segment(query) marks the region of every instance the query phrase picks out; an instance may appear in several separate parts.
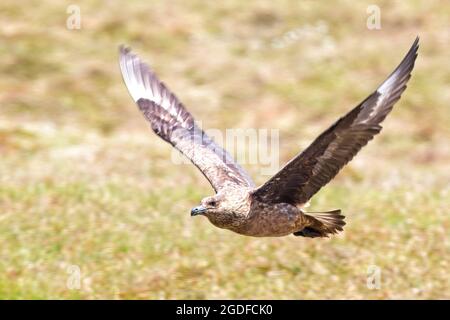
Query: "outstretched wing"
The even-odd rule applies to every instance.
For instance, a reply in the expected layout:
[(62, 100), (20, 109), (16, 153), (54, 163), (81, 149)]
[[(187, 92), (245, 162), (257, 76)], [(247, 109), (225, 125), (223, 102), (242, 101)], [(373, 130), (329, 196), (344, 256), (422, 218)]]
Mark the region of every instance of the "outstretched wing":
[(382, 128), (380, 124), (391, 110), (402, 94), (410, 77), (417, 56), (418, 44), (418, 37), (401, 63), (395, 70), (381, 85), (378, 89), (347, 114), (332, 125), (329, 129), (324, 132), (305, 150), (293, 159), (271, 179), (254, 191), (253, 195), (266, 202), (273, 203), (284, 202), (299, 205), (306, 203), (309, 199), (325, 185), (334, 178), (341, 168), (351, 160), (362, 147), (368, 143)]
[(149, 67), (128, 49), (120, 47), (120, 67), (124, 81), (131, 95), (150, 124), (154, 132), (163, 139), (168, 142), (190, 159), (200, 170), (211, 184), (216, 192), (230, 184), (249, 187), (253, 187), (254, 183), (248, 175), (233, 159), (227, 152), (217, 145), (196, 125), (193, 117), (176, 97), (156, 76)]

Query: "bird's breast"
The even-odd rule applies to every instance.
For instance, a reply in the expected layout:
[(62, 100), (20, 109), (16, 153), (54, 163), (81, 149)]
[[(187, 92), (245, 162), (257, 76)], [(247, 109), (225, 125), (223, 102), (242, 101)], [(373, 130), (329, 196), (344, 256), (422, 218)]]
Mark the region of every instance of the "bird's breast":
[(229, 225), (222, 227), (247, 236), (264, 237), (270, 237), (285, 236), (297, 231), (302, 228), (302, 212), (294, 206), (287, 204), (260, 204), (252, 206), (248, 215), (238, 223)]

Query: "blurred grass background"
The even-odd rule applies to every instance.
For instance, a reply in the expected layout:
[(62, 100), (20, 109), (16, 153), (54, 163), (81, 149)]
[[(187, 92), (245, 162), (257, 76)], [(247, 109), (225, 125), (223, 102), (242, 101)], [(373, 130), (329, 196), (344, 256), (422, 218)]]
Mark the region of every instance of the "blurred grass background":
[[(449, 1), (347, 1), (329, 2), (285, 0), (277, 3), (233, 0), (222, 3), (194, 1), (22, 1), (2, 0), (0, 10), (0, 299), (125, 298), (151, 299), (162, 298), (256, 298), (265, 299), (366, 298), (450, 298), (449, 263), (450, 132)], [(371, 93), (402, 59), (417, 34), (422, 38), (419, 56), (409, 87), (384, 124), (384, 130), (336, 178), (313, 199), (311, 209), (342, 208), (348, 219), (344, 234), (328, 239), (308, 239), (292, 237), (259, 239), (245, 237), (213, 227), (206, 219), (189, 217), (189, 210), (213, 190), (193, 165), (174, 165), (170, 160), (171, 148), (152, 133), (127, 93), (118, 68), (118, 44), (127, 44), (150, 64), (206, 128), (275, 128), (280, 130), (280, 165), (294, 156), (332, 122)], [(66, 29), (67, 6), (74, 3), (81, 8), (81, 30)], [(372, 3), (381, 8), (381, 30), (367, 30), (367, 8)], [(372, 291), (366, 286), (368, 266), (375, 265), (381, 269), (381, 288)], [(81, 271), (81, 289), (70, 289), (71, 268), (75, 264)], [(245, 166), (259, 184), (266, 180), (255, 166)]]

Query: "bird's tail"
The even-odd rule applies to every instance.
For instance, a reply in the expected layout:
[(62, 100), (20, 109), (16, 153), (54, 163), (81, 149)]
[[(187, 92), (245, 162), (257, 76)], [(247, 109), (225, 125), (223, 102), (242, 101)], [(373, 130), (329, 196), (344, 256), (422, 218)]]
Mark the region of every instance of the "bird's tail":
[(332, 234), (335, 234), (343, 230), (343, 226), (346, 224), (344, 220), (346, 217), (341, 214), (341, 210), (331, 210), (333, 211), (321, 212), (307, 212), (309, 213), (304, 215), (307, 220), (306, 227), (303, 229), (294, 233), (295, 236), (312, 237), (310, 238), (321, 237), (327, 237)]

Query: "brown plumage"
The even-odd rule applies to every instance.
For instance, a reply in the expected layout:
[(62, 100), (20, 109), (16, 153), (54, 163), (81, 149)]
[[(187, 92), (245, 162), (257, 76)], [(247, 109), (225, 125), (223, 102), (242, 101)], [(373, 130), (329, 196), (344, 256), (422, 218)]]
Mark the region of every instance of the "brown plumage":
[(302, 208), (308, 200), (333, 178), (382, 128), (380, 124), (391, 110), (405, 89), (417, 56), (418, 37), (401, 63), (379, 88), (356, 107), (337, 121), (317, 138), (309, 147), (293, 159), (275, 175), (260, 187), (256, 187), (250, 177), (232, 158), (228, 153), (216, 144), (196, 125), (192, 116), (183, 105), (156, 76), (146, 64), (124, 47), (120, 47), (120, 66), (125, 83), (131, 95), (150, 124), (154, 132), (181, 152), (197, 166), (213, 187), (216, 194), (201, 201), (201, 205), (191, 210), (191, 215), (204, 215), (215, 225), (247, 236), (284, 236), (290, 234), (307, 237), (325, 237), (343, 230), (344, 218), (340, 210), (316, 213), (305, 213)]

